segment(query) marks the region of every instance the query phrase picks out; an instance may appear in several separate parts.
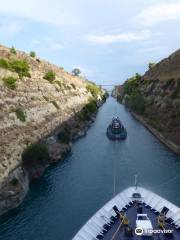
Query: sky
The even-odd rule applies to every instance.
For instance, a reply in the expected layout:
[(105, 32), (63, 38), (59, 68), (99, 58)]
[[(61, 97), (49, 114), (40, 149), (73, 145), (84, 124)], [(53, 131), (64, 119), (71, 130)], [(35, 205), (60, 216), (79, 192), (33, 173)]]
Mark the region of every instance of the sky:
[(58, 65), (64, 67), (67, 71), (71, 71), (76, 67), (80, 68), (83, 74), (90, 80), (102, 85), (105, 84), (120, 84), (137, 72), (142, 74), (147, 70), (149, 62), (157, 62), (166, 57), (176, 50), (180, 48), (180, 0), (93, 0), (8, 0), (0, 0), (0, 44), (4, 45), (28, 52), (35, 51), (38, 56)]

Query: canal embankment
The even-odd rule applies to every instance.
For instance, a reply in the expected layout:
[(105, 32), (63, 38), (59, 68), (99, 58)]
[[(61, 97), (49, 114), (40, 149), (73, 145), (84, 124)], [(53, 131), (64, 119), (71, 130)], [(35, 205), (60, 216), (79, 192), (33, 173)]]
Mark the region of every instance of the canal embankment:
[(172, 54), (158, 63), (154, 64), (149, 64), (148, 69), (143, 76), (137, 73), (132, 77), (126, 80), (121, 86), (117, 86), (113, 92), (118, 101), (126, 106), (140, 122), (144, 124), (157, 138), (167, 146), (174, 152), (180, 154), (180, 85), (180, 71), (178, 67), (180, 63), (180, 50), (178, 50)]
[(57, 66), (35, 56), (33, 57), (24, 52), (18, 51), (14, 51), (4, 46), (0, 46), (0, 105), (1, 109), (0, 118), (0, 137), (1, 141), (0, 148), (0, 215), (17, 206), (21, 203), (28, 191), (30, 182), (35, 178), (41, 177), (48, 165), (61, 160), (71, 149), (72, 142), (85, 134), (95, 117), (99, 106), (105, 101), (107, 96), (105, 91), (91, 82), (67, 72), (61, 67)]
[[(178, 206), (180, 206), (180, 194), (179, 190), (180, 180), (180, 156), (175, 154), (158, 141), (157, 138), (146, 129), (143, 124), (136, 120), (124, 105), (120, 104), (114, 99), (109, 97), (106, 102), (98, 111), (94, 122), (88, 130), (88, 134), (84, 137), (73, 143), (72, 150), (72, 154), (68, 154), (64, 160), (57, 163), (48, 168), (40, 179), (31, 183), (29, 191), (21, 205), (0, 218), (0, 235), (3, 240), (10, 240), (23, 239), (30, 240), (34, 239), (39, 240), (59, 240), (57, 239), (71, 240), (78, 231), (94, 213), (113, 197), (114, 189), (114, 168), (116, 175), (116, 194), (122, 191), (126, 188), (134, 185), (134, 175), (138, 173), (139, 185), (154, 192), (167, 199)], [(119, 116), (127, 131), (127, 139), (124, 141), (110, 141), (106, 134), (106, 130), (113, 116)]]
[(136, 119), (144, 125), (156, 138), (171, 150), (175, 153), (180, 154), (180, 147), (171, 141), (167, 139), (158, 131), (149, 124), (148, 123), (146, 120), (137, 114), (133, 112), (131, 112), (131, 113), (135, 119)]

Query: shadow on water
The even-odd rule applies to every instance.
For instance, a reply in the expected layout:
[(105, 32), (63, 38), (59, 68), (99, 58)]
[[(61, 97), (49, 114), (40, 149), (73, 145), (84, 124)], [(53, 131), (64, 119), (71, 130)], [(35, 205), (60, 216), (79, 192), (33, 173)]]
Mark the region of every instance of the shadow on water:
[[(74, 144), (73, 149), (73, 154), (67, 157), (66, 160), (49, 168), (41, 179), (31, 184), (30, 191), (22, 205), (17, 209), (2, 217), (0, 221), (0, 239), (7, 240), (23, 239), (24, 240), (40, 239), (47, 240), (65, 240), (72, 239), (73, 236), (91, 215), (113, 196), (113, 186), (114, 168), (116, 176), (116, 193), (129, 186), (133, 186), (134, 175), (138, 173), (140, 184), (156, 192), (180, 206), (180, 194), (179, 190), (180, 180), (180, 157), (174, 154), (160, 143), (155, 137), (136, 120), (132, 116), (123, 106), (119, 104), (113, 99), (109, 98), (106, 104), (100, 109), (95, 122), (89, 131), (86, 137), (81, 139)], [(112, 117), (118, 115), (127, 129), (128, 137), (126, 141), (118, 142), (112, 142), (106, 136), (106, 129)]]

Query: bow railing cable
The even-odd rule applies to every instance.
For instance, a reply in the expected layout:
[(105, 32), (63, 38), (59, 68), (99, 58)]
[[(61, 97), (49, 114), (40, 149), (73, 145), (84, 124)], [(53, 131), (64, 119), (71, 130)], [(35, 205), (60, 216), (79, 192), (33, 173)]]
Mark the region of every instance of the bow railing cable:
[(111, 240), (114, 240), (116, 236), (122, 225), (124, 220), (125, 216), (124, 216), (121, 222), (120, 223), (120, 224), (117, 229), (113, 236), (112, 236)]

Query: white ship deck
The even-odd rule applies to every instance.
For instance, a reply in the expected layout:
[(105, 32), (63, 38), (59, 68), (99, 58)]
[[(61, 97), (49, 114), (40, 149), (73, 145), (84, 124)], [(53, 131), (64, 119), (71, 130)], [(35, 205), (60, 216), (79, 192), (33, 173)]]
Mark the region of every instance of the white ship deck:
[[(130, 187), (119, 194), (106, 204), (85, 224), (76, 235), (72, 240), (97, 240), (95, 239), (114, 240), (147, 239), (160, 239), (171, 239), (180, 240), (180, 208), (165, 199), (154, 193), (138, 186), (137, 190), (135, 187)], [(166, 229), (173, 230), (173, 237), (172, 234), (156, 233), (151, 237), (147, 237), (137, 236), (135, 233), (136, 224), (137, 208), (134, 207), (133, 202), (140, 201), (141, 203), (142, 212), (147, 214), (152, 224), (154, 231), (159, 229), (157, 222), (157, 215), (161, 212), (166, 208)], [(129, 226), (132, 230), (133, 235), (127, 236), (125, 232), (123, 227), (119, 227), (121, 223), (119, 218), (113, 209), (115, 205), (119, 211), (123, 210), (130, 221)], [(136, 193), (140, 194), (141, 198), (138, 198), (138, 195), (135, 196)]]

